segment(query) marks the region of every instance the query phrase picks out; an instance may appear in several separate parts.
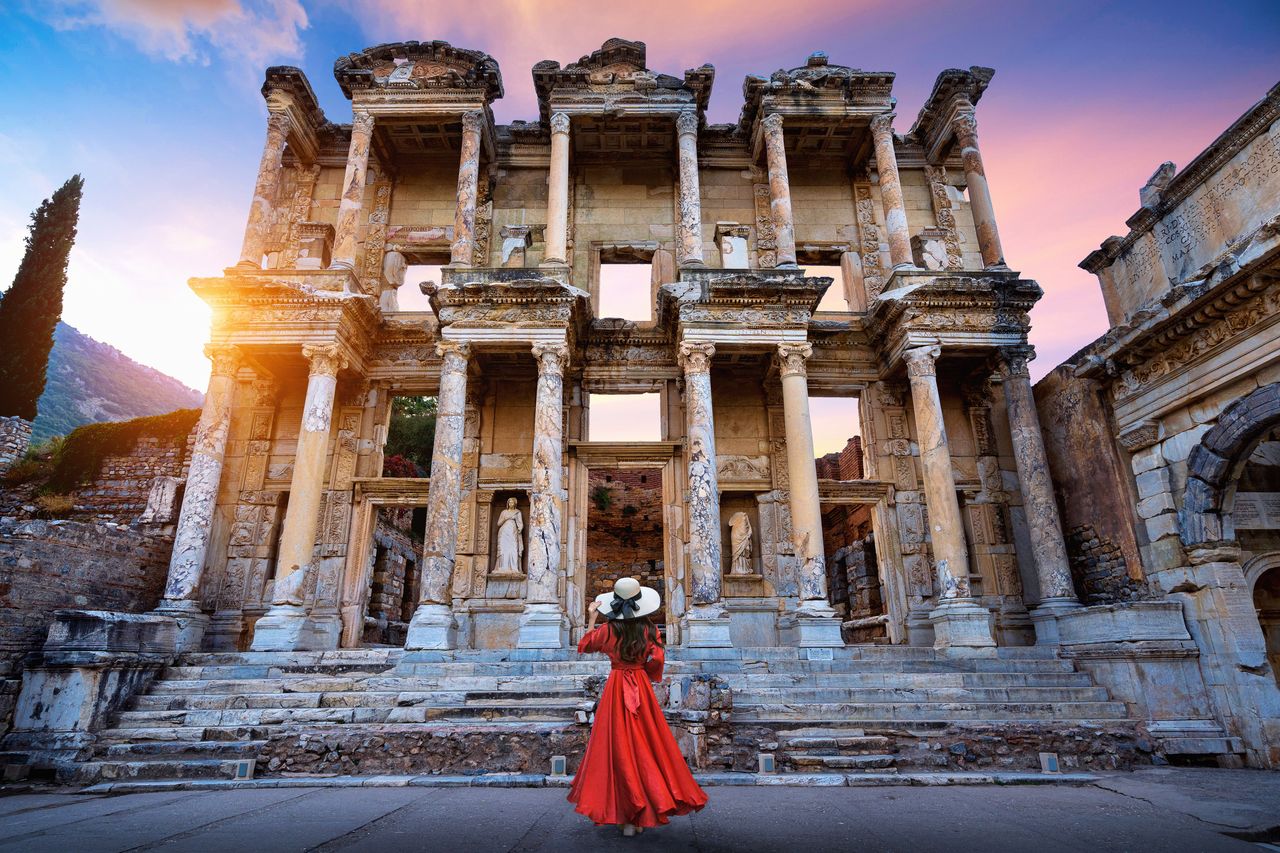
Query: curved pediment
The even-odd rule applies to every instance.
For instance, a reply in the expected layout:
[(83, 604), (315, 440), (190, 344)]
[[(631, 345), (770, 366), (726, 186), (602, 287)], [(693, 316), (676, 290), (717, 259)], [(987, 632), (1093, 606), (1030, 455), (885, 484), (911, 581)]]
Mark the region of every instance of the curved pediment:
[(379, 45), (339, 58), (335, 63), (334, 74), (345, 95), (351, 98), (353, 91), (374, 89), (387, 90), (449, 89), (456, 90), (482, 90), (488, 102), (503, 96), (503, 89), (500, 71), (496, 60), (483, 52), (454, 47), (445, 41), (422, 42), (409, 41)]

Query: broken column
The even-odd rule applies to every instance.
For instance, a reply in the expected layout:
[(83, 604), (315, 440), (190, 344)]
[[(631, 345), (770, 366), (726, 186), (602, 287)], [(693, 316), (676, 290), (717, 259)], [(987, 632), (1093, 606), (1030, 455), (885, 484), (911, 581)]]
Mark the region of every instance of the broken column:
[(775, 234), (777, 267), (795, 267), (797, 263), (792, 206), (785, 150), (782, 115), (774, 113), (767, 116), (761, 120), (767, 164), (770, 196), (770, 211)]
[(453, 241), (451, 245), (451, 267), (472, 267), (475, 243), (476, 209), (477, 205), (480, 146), (483, 121), (483, 112), (470, 110), (462, 115), (462, 129), (460, 161), (457, 182), (457, 195)]
[(330, 268), (354, 270), (360, 214), (363, 202), (369, 153), (375, 119), (368, 111), (356, 111), (353, 115), (350, 145), (337, 218), (335, 240)]
[(340, 626), (336, 620), (312, 621), (305, 606), (305, 587), (309, 576), (314, 570), (313, 559), (323, 490), (326, 478), (330, 431), (338, 373), (347, 367), (346, 357), (338, 343), (303, 345), (301, 354), (309, 363), (309, 373), (289, 495), (289, 503), (280, 540), (271, 608), (254, 626), (253, 651), (336, 648)]
[(195, 438), (169, 566), (164, 596), (155, 611), (175, 619), (177, 652), (199, 649), (209, 618), (200, 608), (199, 589), (208, 551), (211, 529), (223, 467), (237, 372), (241, 363), (236, 347), (207, 345), (204, 352), (212, 363), (211, 374)]
[(471, 348), (470, 343), (446, 340), (437, 344), (436, 351), (441, 361), (436, 425), (430, 474), (420, 600), (409, 625), (406, 643), (406, 649), (453, 649), (457, 643), (451, 605), (450, 588), (455, 565), (458, 520), (461, 495), (461, 477), (468, 365)]
[(533, 353), (539, 367), (535, 404), (527, 569), (526, 602), (520, 620), (517, 644), (518, 648), (562, 648), (568, 645), (568, 621), (561, 603), (559, 586), (561, 557), (563, 440), (564, 397), (563, 378), (568, 356), (568, 348), (564, 343), (548, 344), (534, 344)]
[(267, 241), (272, 223), (272, 213), (277, 200), (283, 157), (290, 125), (288, 96), (274, 91), (268, 100), (269, 110), (266, 139), (261, 159), (238, 264), (239, 267), (260, 268), (266, 251)]
[(968, 556), (936, 374), (936, 362), (942, 351), (938, 345), (925, 345), (906, 350), (903, 355), (909, 379), (922, 469), (932, 551), (937, 574), (938, 604), (929, 615), (935, 634), (935, 648), (995, 646), (991, 630), (989, 611), (973, 602), (970, 588)]
[(782, 388), (793, 546), (800, 564), (799, 573), (800, 602), (795, 612), (797, 633), (795, 642), (802, 647), (825, 646), (843, 646), (839, 621), (827, 598), (827, 585), (820, 502), (813, 444), (807, 380), (807, 360), (812, 354), (812, 344), (805, 342), (778, 344), (777, 360)]
[(731, 647), (728, 614), (722, 599), (722, 586), (720, 505), (710, 371), (715, 348), (713, 344), (684, 342), (679, 347), (679, 360), (684, 372), (688, 475), (689, 555), (692, 596), (692, 603), (686, 615), (683, 635), (687, 645), (697, 647)]
[(551, 118), (550, 124), (551, 136), (551, 147), (548, 180), (548, 202), (543, 265), (564, 265), (568, 263), (567, 246), (569, 186), (569, 146), (570, 120), (568, 115), (558, 111)]
[(680, 267), (699, 267), (704, 265), (703, 259), (700, 187), (698, 164), (697, 140), (699, 119), (696, 112), (681, 112), (676, 121), (679, 177), (677, 260)]
[(1005, 266), (1004, 255), (996, 224), (993, 206), (978, 145), (975, 115), (971, 112), (962, 112), (952, 120), (952, 129), (959, 147), (967, 184), (971, 209), (980, 250), (985, 267)]
[(886, 113), (873, 118), (870, 124), (874, 142), (876, 164), (891, 261), (895, 268), (912, 266), (911, 244), (904, 199), (896, 161), (893, 125), (894, 113)]

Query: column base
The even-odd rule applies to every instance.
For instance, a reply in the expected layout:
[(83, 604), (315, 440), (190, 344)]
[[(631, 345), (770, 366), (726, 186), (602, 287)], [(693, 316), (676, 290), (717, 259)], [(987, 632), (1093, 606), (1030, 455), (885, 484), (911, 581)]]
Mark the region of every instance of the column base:
[(165, 599), (155, 609), (155, 613), (172, 619), (175, 625), (174, 644), (173, 653), (179, 654), (201, 650), (206, 630), (211, 622), (210, 617), (202, 611), (197, 603), (189, 600), (171, 600)]
[(682, 633), (685, 647), (698, 648), (729, 648), (733, 646), (730, 634), (730, 619), (724, 607), (717, 605), (693, 606), (682, 620)]
[(960, 648), (992, 648), (996, 646), (991, 626), (992, 614), (984, 607), (977, 604), (971, 599), (952, 599), (931, 610), (929, 617), (934, 629), (934, 649)]
[(789, 636), (792, 645), (800, 648), (821, 647), (841, 647), (845, 645), (841, 632), (841, 623), (836, 612), (827, 602), (821, 600), (801, 601), (795, 611), (779, 619), (779, 630), (785, 636)]
[(517, 639), (517, 648), (566, 648), (568, 644), (568, 619), (557, 604), (549, 603), (531, 603), (526, 605), (520, 618)]
[(210, 651), (238, 651), (240, 639), (244, 632), (245, 622), (243, 612), (238, 610), (215, 611), (212, 616), (209, 628), (205, 635), (203, 647)]
[(428, 603), (421, 603), (414, 612), (407, 633), (405, 648), (409, 650), (451, 650), (456, 648), (456, 631), (453, 613), (448, 605)]
[(1034, 627), (1036, 639), (1036, 645), (1060, 645), (1060, 636), (1057, 619), (1063, 614), (1078, 610), (1082, 607), (1079, 601), (1073, 598), (1049, 598), (1041, 601), (1029, 614)]
[(338, 634), (332, 620), (325, 617), (313, 618), (304, 606), (294, 605), (273, 605), (255, 625), (251, 651), (292, 651), (331, 650), (337, 648)]

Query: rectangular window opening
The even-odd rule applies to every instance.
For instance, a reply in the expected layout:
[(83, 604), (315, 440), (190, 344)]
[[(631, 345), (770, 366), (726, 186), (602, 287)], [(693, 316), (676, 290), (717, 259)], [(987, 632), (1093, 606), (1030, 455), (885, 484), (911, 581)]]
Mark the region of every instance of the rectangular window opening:
[(652, 264), (647, 262), (613, 263), (602, 261), (599, 266), (598, 286), (599, 294), (597, 316), (601, 318), (621, 319), (640, 322), (651, 321), (653, 317), (652, 276)]
[(857, 397), (810, 397), (810, 419), (819, 478), (845, 481), (864, 479), (859, 406)]
[(441, 281), (441, 268), (444, 264), (414, 264), (406, 267), (404, 283), (397, 291), (397, 298), (400, 311), (430, 311), (429, 298), (422, 293), (419, 285), (423, 282), (431, 282), (438, 285)]
[(629, 394), (600, 394), (592, 393), (589, 398), (588, 439), (594, 442), (654, 442), (662, 440), (661, 429), (661, 393)]

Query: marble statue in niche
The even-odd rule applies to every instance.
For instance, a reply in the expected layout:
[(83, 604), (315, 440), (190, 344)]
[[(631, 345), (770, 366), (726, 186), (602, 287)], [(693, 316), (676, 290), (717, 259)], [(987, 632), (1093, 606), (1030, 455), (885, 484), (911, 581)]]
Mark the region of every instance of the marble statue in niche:
[(752, 561), (752, 526), (748, 515), (744, 512), (738, 511), (729, 520), (730, 536), (730, 575), (749, 575), (754, 574)]
[(518, 509), (516, 498), (508, 498), (505, 508), (499, 516), (497, 524), (497, 536), (494, 574), (520, 574), (523, 554), (523, 534), (524, 524), (522, 512)]

